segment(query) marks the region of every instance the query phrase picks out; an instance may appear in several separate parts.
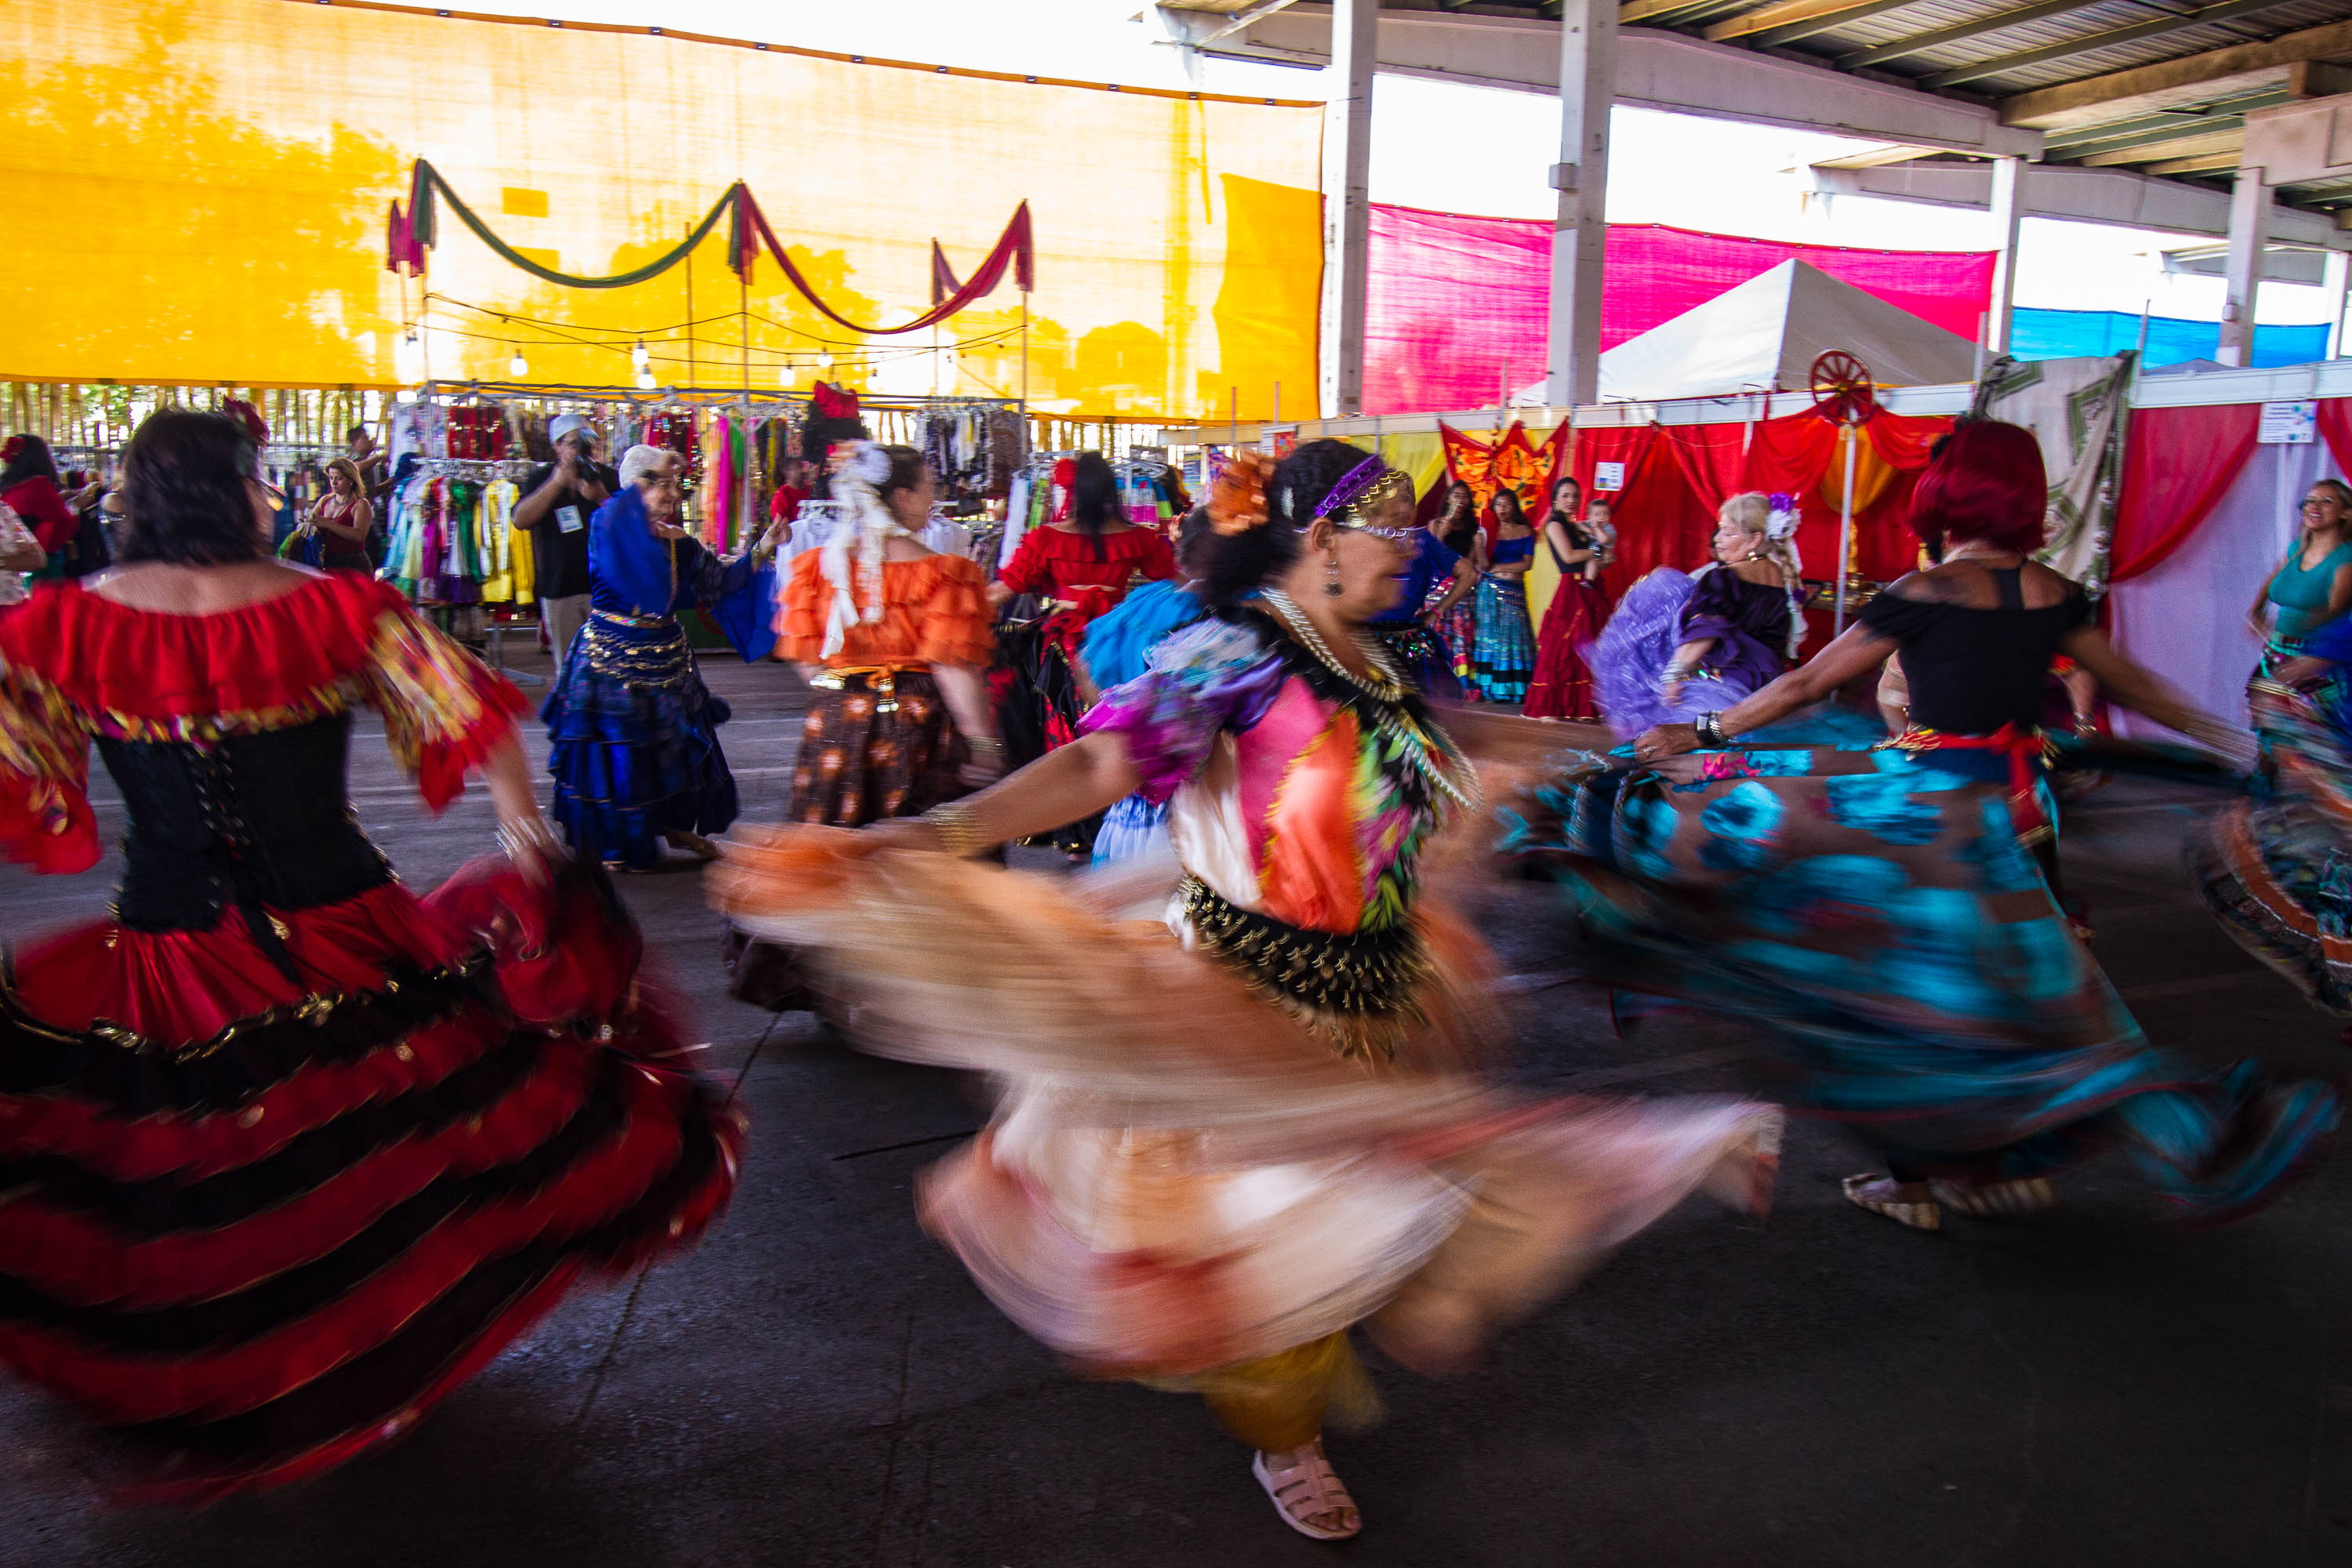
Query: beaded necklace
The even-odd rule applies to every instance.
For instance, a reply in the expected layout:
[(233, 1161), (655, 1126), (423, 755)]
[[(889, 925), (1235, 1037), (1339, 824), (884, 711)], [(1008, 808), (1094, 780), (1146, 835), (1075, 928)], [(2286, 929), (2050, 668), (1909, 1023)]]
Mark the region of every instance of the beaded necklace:
[(1416, 721), (1403, 706), (1405, 684), (1385, 652), (1363, 629), (1352, 630), (1370, 671), (1369, 678), (1356, 674), (1342, 664), (1297, 605), (1285, 592), (1261, 588), (1259, 599), (1274, 611), (1295, 640), (1321, 664), (1370, 699), (1377, 727), (1425, 780), (1463, 807), (1475, 809), (1479, 802), (1475, 783), (1455, 777), (1461, 760), (1439, 732)]

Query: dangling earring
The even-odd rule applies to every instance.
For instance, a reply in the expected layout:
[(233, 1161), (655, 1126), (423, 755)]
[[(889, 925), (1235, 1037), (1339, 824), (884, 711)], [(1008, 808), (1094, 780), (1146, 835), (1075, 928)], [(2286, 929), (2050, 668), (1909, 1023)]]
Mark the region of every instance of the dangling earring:
[(1344, 590), (1339, 580), (1339, 565), (1337, 554), (1335, 551), (1326, 556), (1325, 567), (1327, 579), (1323, 585), (1322, 591), (1327, 597), (1337, 597), (1341, 595)]

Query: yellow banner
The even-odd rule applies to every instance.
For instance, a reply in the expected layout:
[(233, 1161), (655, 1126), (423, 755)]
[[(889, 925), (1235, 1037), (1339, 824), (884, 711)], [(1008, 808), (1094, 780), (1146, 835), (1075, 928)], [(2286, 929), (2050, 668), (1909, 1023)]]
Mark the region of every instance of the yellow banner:
[(1016, 396), (1023, 391), (1022, 299), (1008, 284), (934, 332), (863, 340), (824, 320), (765, 262), (746, 291), (726, 267), (724, 225), (682, 267), (628, 289), (583, 290), (541, 282), (499, 258), (446, 214), (427, 277), (405, 280), (384, 269), (385, 221), (416, 157), (428, 158), (500, 237), (534, 258), (574, 275), (622, 272), (674, 247), (733, 180), (743, 179), (817, 292), (851, 320), (895, 325), (929, 306), (932, 238), (967, 277), (1024, 199), (1035, 217), (1038, 289), (1029, 300), (1027, 392), (1041, 411), (1179, 418), (1271, 416), (1276, 384), (1290, 416), (1315, 413), (1315, 303), (1319, 282), (1319, 105), (1035, 81), (649, 34), (299, 0), (14, 0), (0, 10), (0, 162), (10, 195), (11, 242), (0, 250), (0, 378), (313, 384), (520, 379), (541, 385), (630, 386), (639, 341), (658, 384), (775, 391), (822, 377), (869, 391)]

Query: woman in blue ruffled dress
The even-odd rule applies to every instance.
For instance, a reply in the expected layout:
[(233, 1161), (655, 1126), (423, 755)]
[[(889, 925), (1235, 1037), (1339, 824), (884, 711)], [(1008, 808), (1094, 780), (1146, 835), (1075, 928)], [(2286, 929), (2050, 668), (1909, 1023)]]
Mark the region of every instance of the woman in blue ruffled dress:
[[(1081, 658), (1092, 694), (1109, 690), (1141, 677), (1150, 668), (1152, 652), (1165, 637), (1206, 617), (1211, 610), (1199, 589), (1200, 560), (1211, 531), (1205, 509), (1195, 509), (1183, 521), (1175, 546), (1176, 578), (1143, 584), (1130, 592), (1121, 604), (1092, 623), (1085, 633)], [(1133, 859), (1168, 847), (1165, 803), (1155, 805), (1139, 792), (1122, 798), (1107, 810), (1093, 847), (1093, 865)]]
[[(1589, 758), (1559, 785), (1529, 793), (1515, 847), (1570, 888), (1601, 973), (1615, 985), (1684, 1000), (1764, 1024), (1800, 1078), (1799, 1102), (1869, 1135), (1889, 1156), (1888, 1171), (1847, 1179), (1851, 1202), (1915, 1228), (1938, 1229), (1945, 1209), (1984, 1217), (2047, 1206), (2052, 1171), (2095, 1148), (2120, 1142), (2180, 1213), (2211, 1222), (2257, 1207), (2339, 1119), (2337, 1092), (2318, 1081), (2274, 1082), (2252, 1060), (2213, 1074), (2151, 1047), (2052, 897), (2031, 848), (2052, 831), (2038, 722), (2046, 670), (2061, 652), (2095, 674), (2105, 696), (2213, 747), (2249, 752), (2248, 736), (2201, 713), (2106, 643), (2079, 587), (2027, 557), (2042, 540), (2047, 489), (2034, 437), (2016, 426), (1966, 424), (1920, 480), (1912, 521), (1942, 564), (1896, 582), (1814, 661), (1727, 708), (1649, 730), (1633, 748), (1633, 769)], [(1876, 746), (1831, 740), (1826, 721), (1767, 729), (1899, 654), (1912, 693), (1908, 729)]]
[(1475, 695), (1480, 700), (1497, 703), (1524, 702), (1535, 663), (1535, 644), (1526, 594), (1525, 577), (1533, 564), (1536, 538), (1517, 494), (1506, 487), (1497, 489), (1492, 504), (1497, 529), (1477, 583), (1475, 618)]
[(677, 524), (682, 459), (663, 448), (637, 446), (622, 458), (619, 491), (599, 507), (590, 522), (591, 610), (541, 710), (551, 738), (550, 769), (556, 780), (552, 814), (574, 852), (639, 871), (660, 864), (665, 844), (708, 860), (717, 853), (708, 837), (727, 829), (739, 813), (737, 788), (716, 732), (730, 710), (705, 688), (677, 613), (699, 603), (733, 633), (750, 631), (757, 622), (757, 552), (723, 563)]

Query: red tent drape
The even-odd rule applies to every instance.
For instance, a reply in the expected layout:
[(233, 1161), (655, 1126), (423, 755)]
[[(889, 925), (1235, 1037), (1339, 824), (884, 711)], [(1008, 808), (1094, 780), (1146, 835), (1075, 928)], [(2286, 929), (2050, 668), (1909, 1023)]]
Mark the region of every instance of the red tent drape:
[[(1580, 428), (1574, 446), (1573, 472), (1590, 499), (1610, 499), (1619, 539), (1617, 560), (1604, 572), (1604, 582), (1612, 594), (1620, 594), (1652, 569), (1665, 565), (1689, 571), (1707, 561), (1715, 511), (1690, 486), (1660, 428), (1654, 426)], [(1614, 495), (1592, 489), (1594, 468), (1602, 461), (1625, 464), (1624, 488)]]
[(1696, 426), (1660, 426), (1660, 433), (1673, 453), (1693, 491), (1711, 509), (1718, 508), (1726, 499), (1748, 487), (1743, 483), (1754, 424), (1744, 423)]
[(2352, 474), (2352, 399), (2320, 400), (2317, 405), (2317, 424), (2319, 432), (2341, 469)]
[[(2139, 409), (2133, 413), (2126, 450), (2117, 514), (2111, 542), (2110, 583), (2120, 583), (2156, 568), (2191, 536), (2242, 470), (2256, 445), (2261, 405), (2252, 404)], [(2321, 405), (2321, 426), (2326, 432), (2332, 401)]]
[[(1694, 496), (1711, 511), (1732, 494), (1758, 490), (1798, 497), (1801, 518), (1797, 541), (1809, 577), (1834, 577), (1841, 512), (1834, 498), (1843, 495), (1843, 452), (1836, 426), (1809, 411), (1752, 424), (1661, 427), (1661, 435)], [(1873, 493), (1868, 473), (1857, 472), (1857, 493), (1867, 498), (1855, 512), (1855, 567), (1873, 580), (1889, 581), (1913, 568), (1917, 544), (1907, 525), (1910, 498), (1934, 442), (1952, 427), (1948, 416), (1906, 416), (1881, 411), (1859, 428), (1871, 457), (1892, 472)]]

